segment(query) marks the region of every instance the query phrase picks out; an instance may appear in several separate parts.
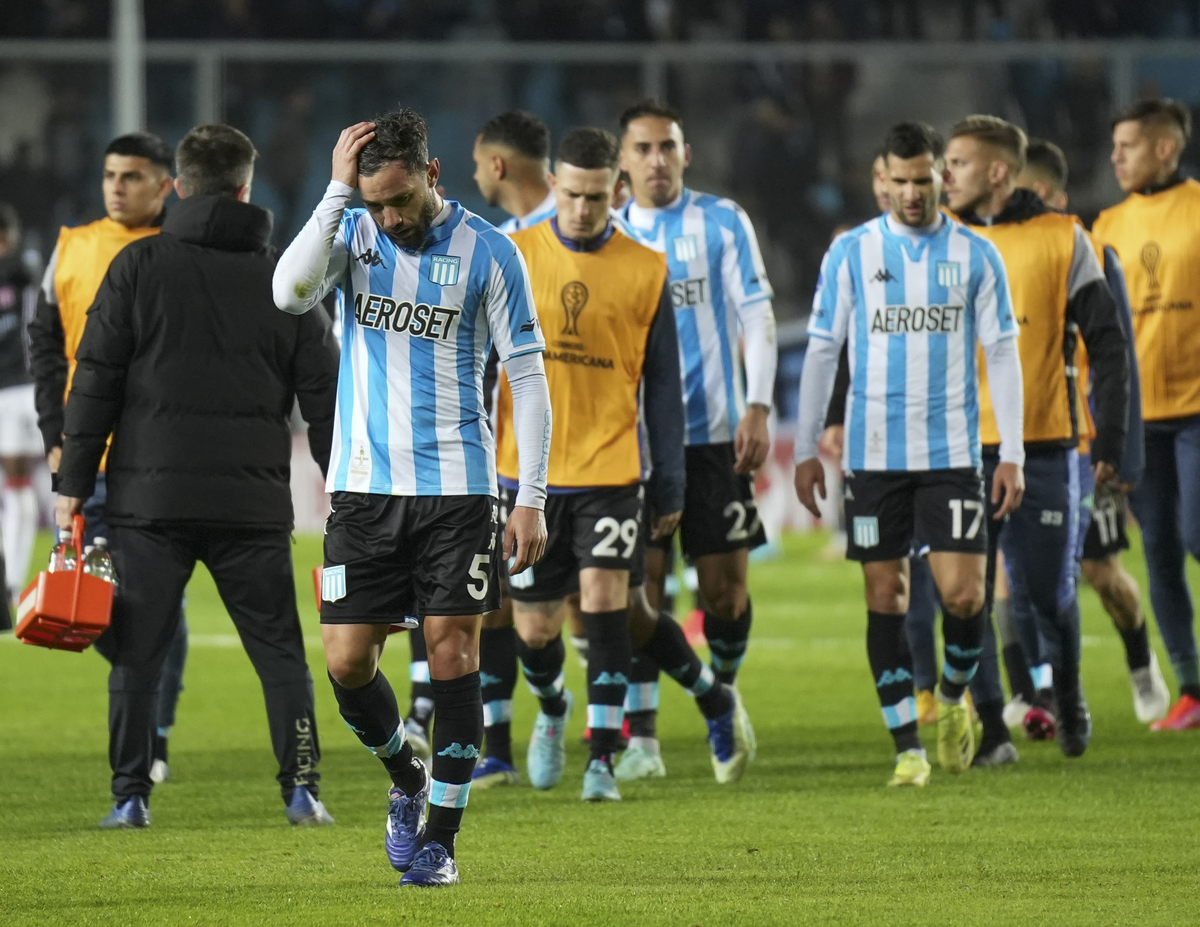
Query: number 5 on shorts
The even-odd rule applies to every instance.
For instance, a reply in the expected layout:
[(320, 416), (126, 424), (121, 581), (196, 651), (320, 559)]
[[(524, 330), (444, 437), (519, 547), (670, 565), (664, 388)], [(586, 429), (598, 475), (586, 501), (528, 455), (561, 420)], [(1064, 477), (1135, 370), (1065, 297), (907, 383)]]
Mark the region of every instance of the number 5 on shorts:
[(964, 511), (968, 513), (974, 512), (974, 516), (965, 534), (965, 539), (971, 540), (976, 537), (981, 527), (984, 511), (983, 503), (973, 500), (950, 499), (948, 503), (952, 514), (952, 538), (956, 540), (964, 538), (963, 529), (963, 519)]
[(478, 580), (478, 585), (468, 582), (466, 586), (468, 592), (474, 599), (482, 601), (487, 595), (489, 584), (489, 576), (487, 569), (490, 563), (490, 556), (486, 554), (476, 554), (473, 560), (469, 575), (473, 579)]

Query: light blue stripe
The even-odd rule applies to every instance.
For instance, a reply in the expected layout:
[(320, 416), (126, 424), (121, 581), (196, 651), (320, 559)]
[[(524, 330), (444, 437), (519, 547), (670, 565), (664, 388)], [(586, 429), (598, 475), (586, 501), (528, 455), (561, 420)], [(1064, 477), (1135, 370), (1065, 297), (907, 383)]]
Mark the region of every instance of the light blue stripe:
[(428, 661), (410, 661), (410, 681), (420, 683), (426, 683), (430, 682), (430, 673)]
[(526, 281), (517, 252), (516, 245), (506, 236), (478, 217), (467, 219), (467, 226), (476, 233), (486, 246), (490, 259), (485, 266), (485, 280), (491, 275), (491, 259), (500, 268), (507, 292), (507, 305), (510, 339), (514, 347), (527, 347), (538, 343), (538, 334), (535, 328), (530, 328), (526, 331), (521, 331), (534, 317), (533, 307), (527, 298)]
[[(945, 469), (951, 466), (947, 424), (947, 393), (948, 335), (944, 333), (927, 334), (928, 367), (926, 428), (930, 469)], [(928, 304), (945, 306), (949, 300), (949, 290), (938, 282), (937, 263), (948, 260), (949, 254), (950, 226), (947, 222), (931, 244), (931, 252), (927, 266), (928, 292)]]
[(624, 719), (624, 706), (589, 704), (587, 710), (588, 727), (595, 729), (621, 729)]
[(1051, 688), (1053, 683), (1053, 676), (1051, 664), (1046, 663), (1031, 668), (1031, 677), (1035, 689), (1042, 690)]
[(491, 493), (491, 482), (488, 456), (483, 440), (484, 412), (482, 389), (482, 369), (489, 351), (486, 347), (482, 356), (477, 353), (475, 346), (478, 324), (487, 325), (487, 318), (481, 316), (482, 297), (488, 290), (488, 276), (491, 265), (490, 253), (481, 237), (477, 236), (470, 264), (467, 285), (468, 295), (463, 304), (463, 310), (459, 318), (457, 364), (460, 405), (460, 421), (459, 432), (462, 439), (468, 494), (486, 495)]
[(964, 408), (967, 420), (967, 439), (970, 450), (972, 466), (979, 468), (982, 464), (981, 446), (979, 428), (979, 402), (976, 357), (977, 351), (976, 330), (976, 303), (983, 272), (983, 259), (979, 241), (970, 241), (970, 272), (971, 280), (969, 308), (964, 310), (963, 338), (964, 374), (965, 378), (964, 397)]
[(659, 706), (659, 684), (655, 682), (632, 684), (627, 688), (625, 702), (625, 711), (633, 712), (657, 710)]
[(676, 311), (677, 333), (684, 362), (685, 378), (684, 384), (687, 437), (687, 445), (701, 445), (709, 443), (709, 418), (704, 378), (703, 355), (694, 307), (685, 307)]
[[(471, 783), (453, 784), (433, 780), (429, 800), (431, 805), (460, 809), (467, 807)], [(448, 800), (448, 794), (453, 794), (453, 798)]]
[(967, 685), (975, 675), (978, 668), (978, 663), (972, 664), (968, 670), (959, 670), (947, 663), (943, 667), (943, 673), (947, 680), (953, 684), (960, 685)]
[(371, 752), (382, 758), (394, 756), (398, 754), (403, 746), (405, 739), (403, 724), (401, 724), (393, 735), (389, 740), (387, 744), (376, 747), (367, 747)]
[(718, 339), (719, 349), (726, 403), (726, 413), (731, 433), (737, 427), (740, 418), (736, 399), (735, 366), (726, 299), (722, 257), (725, 246), (720, 224), (709, 213), (704, 212), (705, 233), (709, 270), (710, 300), (714, 316), (713, 320)]
[(896, 705), (883, 707), (882, 711), (886, 726), (891, 730), (913, 722), (916, 717), (916, 705), (914, 697), (909, 696)]
[(851, 384), (854, 398), (849, 426), (848, 460), (851, 469), (861, 469), (865, 466), (866, 437), (868, 368), (869, 358), (869, 321), (862, 278), (861, 237), (854, 241), (847, 254), (851, 283), (854, 287), (855, 308), (854, 312), (853, 365), (851, 372)]
[(496, 700), (484, 703), (483, 709), (485, 726), (491, 726), (495, 724), (510, 721), (512, 717), (512, 699)]
[[(907, 336), (898, 334), (887, 335), (886, 402), (886, 426), (887, 430), (886, 465), (889, 470), (907, 470), (906, 424), (907, 408)], [(904, 249), (908, 242), (888, 233), (883, 240), (884, 267), (890, 272), (890, 279), (885, 282), (886, 301), (888, 306), (906, 306), (906, 280), (907, 266)]]
[(1060, 612), (1074, 604), (1077, 598), (1076, 579), (1076, 553), (1079, 542), (1080, 524), (1080, 499), (1079, 456), (1077, 450), (1072, 448), (1065, 451), (1065, 459), (1067, 467), (1067, 509), (1064, 515), (1067, 525), (1067, 534), (1058, 581), (1056, 585), (1056, 603)]
[[(368, 402), (367, 431), (371, 447), (372, 469), (369, 491), (373, 493), (390, 494), (392, 489), (388, 409), (389, 394), (387, 364), (388, 348), (386, 331), (364, 328), (363, 335), (368, 357), (367, 370)], [(389, 238), (381, 232), (376, 235), (375, 249), (384, 262), (369, 269), (369, 293), (381, 296), (391, 297), (398, 255), (395, 247)]]
[[(409, 347), (412, 414), (413, 457), (417, 495), (440, 495), (442, 486), (440, 453), (437, 430), (437, 389), (434, 357), (437, 342), (423, 337), (409, 337)], [(448, 235), (420, 256), (415, 302), (432, 306), (440, 304), (442, 287), (432, 282), (429, 277), (432, 254), (446, 254), (451, 239)]]
[[(342, 332), (337, 399), (339, 424), (341, 431), (341, 444), (334, 485), (336, 489), (345, 489), (352, 453), (352, 438), (354, 398), (353, 344), (356, 321), (353, 314), (354, 291), (351, 282), (352, 272), (348, 269), (339, 296), (342, 306)], [(344, 239), (348, 249), (353, 244), (357, 221), (355, 214), (347, 214), (342, 223)]]

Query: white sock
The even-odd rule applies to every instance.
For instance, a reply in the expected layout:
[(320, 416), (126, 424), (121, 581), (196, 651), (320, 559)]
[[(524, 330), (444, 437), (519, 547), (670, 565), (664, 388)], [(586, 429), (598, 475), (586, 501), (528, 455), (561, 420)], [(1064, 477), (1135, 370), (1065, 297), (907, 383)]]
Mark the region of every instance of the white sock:
[(10, 594), (14, 599), (24, 589), (37, 530), (38, 508), (36, 493), (31, 483), (27, 481), (19, 486), (6, 482), (0, 497), (3, 507), (3, 513), (0, 517), (0, 532)]

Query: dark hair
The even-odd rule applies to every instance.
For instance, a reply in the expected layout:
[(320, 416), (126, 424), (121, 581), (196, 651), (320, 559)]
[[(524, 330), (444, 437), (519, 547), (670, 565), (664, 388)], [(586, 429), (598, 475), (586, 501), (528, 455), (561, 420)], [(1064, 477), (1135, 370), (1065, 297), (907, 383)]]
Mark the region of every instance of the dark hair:
[(428, 142), (429, 134), (428, 125), (423, 116), (411, 109), (406, 108), (389, 112), (375, 117), (375, 137), (363, 147), (358, 156), (358, 171), (361, 176), (372, 176), (391, 163), (401, 163), (411, 173), (420, 173), (425, 171), (429, 163)]
[(112, 140), (104, 151), (105, 156), (112, 154), (123, 156), (144, 158), (170, 172), (174, 166), (174, 154), (169, 146), (158, 136), (148, 133), (139, 132), (123, 135)]
[(583, 169), (619, 169), (619, 144), (616, 138), (604, 129), (592, 127), (574, 128), (564, 136), (558, 148), (557, 157), (558, 161)]
[(1061, 148), (1052, 142), (1046, 140), (1030, 138), (1028, 144), (1026, 159), (1026, 167), (1042, 174), (1060, 190), (1065, 190), (1068, 180), (1068, 163), (1065, 155)]
[(923, 122), (907, 121), (892, 126), (888, 131), (879, 152), (886, 159), (890, 154), (902, 159), (910, 159), (925, 154), (932, 154), (935, 160), (941, 158), (945, 151), (945, 144), (941, 136), (929, 125)]
[(21, 224), (18, 212), (15, 207), (6, 202), (0, 202), (0, 233), (15, 233), (19, 235), (21, 228)]
[(251, 181), (254, 162), (258, 154), (249, 138), (237, 129), (223, 124), (211, 124), (195, 127), (182, 139), (176, 149), (177, 177), (179, 185), (184, 195), (235, 195), (240, 187)]
[(1191, 137), (1192, 119), (1189, 109), (1183, 104), (1171, 99), (1147, 99), (1133, 104), (1120, 112), (1112, 122), (1112, 129), (1121, 122), (1138, 121), (1144, 128), (1152, 126), (1156, 128), (1177, 128), (1182, 134), (1185, 145)]
[(682, 131), (683, 123), (679, 114), (675, 109), (660, 101), (651, 98), (647, 98), (624, 110), (620, 116), (619, 123), (622, 133), (626, 131), (630, 123), (638, 118), (651, 117), (662, 118), (676, 123)]
[(1024, 131), (1017, 126), (1001, 118), (989, 115), (970, 115), (956, 124), (952, 129), (950, 135), (951, 139), (962, 137), (972, 137), (998, 148), (1007, 155), (1012, 170), (1018, 172), (1024, 167), (1027, 155), (1028, 141)]
[(514, 110), (497, 115), (486, 123), (479, 132), (480, 142), (503, 145), (535, 161), (545, 161), (550, 155), (550, 132), (544, 121), (536, 115), (525, 110)]

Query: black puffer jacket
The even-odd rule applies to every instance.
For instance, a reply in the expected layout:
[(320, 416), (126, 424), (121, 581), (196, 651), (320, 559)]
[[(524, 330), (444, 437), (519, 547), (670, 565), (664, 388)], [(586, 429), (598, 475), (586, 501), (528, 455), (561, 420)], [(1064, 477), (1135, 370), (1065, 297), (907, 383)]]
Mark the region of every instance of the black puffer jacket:
[(270, 285), (278, 254), (267, 245), (272, 219), (264, 209), (226, 197), (194, 196), (173, 206), (159, 235), (132, 243), (113, 262), (89, 312), (65, 417), (65, 441), (59, 476), (59, 492), (82, 499), (91, 495), (108, 434), (114, 435), (107, 465), (107, 520), (113, 524), (196, 523), (289, 528), (294, 521), (289, 484), (292, 445), (289, 418), (295, 397), (308, 424), (311, 452), (324, 473), (330, 453), (338, 364), (336, 346), (327, 316), (317, 311), (294, 317), (275, 308)]

